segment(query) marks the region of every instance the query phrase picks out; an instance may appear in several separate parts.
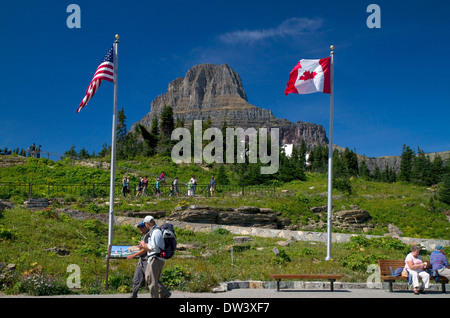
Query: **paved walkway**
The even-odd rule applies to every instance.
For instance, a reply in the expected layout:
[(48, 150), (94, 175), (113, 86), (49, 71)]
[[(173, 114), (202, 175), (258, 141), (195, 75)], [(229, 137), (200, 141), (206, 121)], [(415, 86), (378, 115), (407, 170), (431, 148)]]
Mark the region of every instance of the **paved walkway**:
[[(395, 291), (391, 293), (387, 291), (378, 289), (367, 289), (360, 289), (336, 290), (332, 292), (328, 290), (302, 290), (288, 289), (277, 292), (273, 289), (234, 289), (228, 292), (214, 293), (193, 293), (176, 291), (172, 292), (172, 299), (226, 299), (230, 300), (245, 299), (280, 299), (295, 298), (299, 299), (306, 298), (400, 298), (423, 299), (432, 299), (439, 298), (450, 299), (450, 293), (448, 292), (445, 294), (439, 291), (427, 291), (427, 294), (414, 295), (412, 291)], [(0, 298), (106, 298), (129, 298), (130, 294), (70, 295), (54, 296), (45, 297), (17, 296), (1, 295), (0, 293)], [(149, 294), (146, 292), (139, 294), (140, 298), (149, 299)]]

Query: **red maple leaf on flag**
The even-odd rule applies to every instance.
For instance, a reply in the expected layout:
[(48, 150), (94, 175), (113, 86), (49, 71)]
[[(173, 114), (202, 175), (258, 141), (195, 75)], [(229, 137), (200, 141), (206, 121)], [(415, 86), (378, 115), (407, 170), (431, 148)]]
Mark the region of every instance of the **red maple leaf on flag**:
[(300, 78), (300, 80), (304, 80), (305, 81), (314, 79), (317, 74), (316, 72), (305, 71)]

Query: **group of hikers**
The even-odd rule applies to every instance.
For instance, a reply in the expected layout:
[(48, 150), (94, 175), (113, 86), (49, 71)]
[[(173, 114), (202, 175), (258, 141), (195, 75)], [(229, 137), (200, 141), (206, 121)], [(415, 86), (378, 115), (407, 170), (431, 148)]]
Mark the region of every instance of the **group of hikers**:
[[(166, 186), (166, 177), (163, 171), (160, 176), (156, 178), (153, 189), (152, 190), (152, 194), (149, 194), (149, 180), (147, 176), (138, 178), (140, 179), (136, 187), (135, 197), (142, 196), (153, 195), (158, 197), (161, 196), (161, 188)], [(195, 197), (197, 188), (197, 180), (193, 174), (189, 181), (185, 184), (187, 191), (186, 195), (189, 197)], [(171, 183), (169, 187), (170, 191), (169, 197), (175, 196), (179, 196), (181, 185), (180, 187), (178, 175)], [(122, 180), (122, 193), (125, 198), (130, 192), (130, 176), (124, 176)], [(211, 196), (214, 196), (216, 191), (216, 181), (212, 175), (208, 188)]]
[(32, 145), (27, 148), (26, 152), (26, 156), (29, 157), (40, 158), (41, 149), (42, 145), (36, 146), (34, 142)]
[[(26, 158), (27, 157), (40, 158), (42, 145), (40, 145), (36, 146), (34, 142), (33, 144), (28, 147), (25, 151)], [(13, 151), (7, 147), (2, 150), (1, 148), (0, 151), (0, 155), (7, 155), (5, 156), (11, 155), (13, 154)], [(19, 152), (18, 149), (14, 151), (14, 153), (15, 153), (23, 155), (23, 148), (21, 152)]]

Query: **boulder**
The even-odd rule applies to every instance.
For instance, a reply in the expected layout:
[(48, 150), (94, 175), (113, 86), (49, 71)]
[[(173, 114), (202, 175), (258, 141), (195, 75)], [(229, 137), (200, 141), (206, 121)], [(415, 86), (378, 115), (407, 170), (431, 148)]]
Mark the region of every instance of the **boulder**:
[(167, 218), (168, 221), (176, 221), (196, 223), (218, 224), (255, 227), (277, 228), (277, 222), (276, 213), (269, 209), (261, 209), (257, 207), (253, 207), (245, 206), (233, 209), (234, 208), (213, 208), (201, 205), (192, 205), (184, 209), (176, 209)]
[(360, 224), (368, 222), (370, 219), (370, 213), (364, 210), (342, 210), (344, 211), (340, 211), (334, 212), (334, 216), (337, 222), (351, 224)]
[(10, 209), (14, 208), (14, 204), (8, 201), (0, 200), (0, 212), (1, 210)]
[(342, 211), (337, 211), (333, 213), (333, 225), (340, 229), (344, 230), (355, 231), (361, 231), (366, 232), (374, 226), (367, 223), (371, 218), (369, 212), (362, 210), (344, 210)]
[(32, 198), (28, 200), (27, 204), (27, 208), (30, 209), (38, 211), (38, 210), (42, 210), (45, 208), (49, 207), (50, 203), (48, 199), (46, 198)]
[(235, 245), (239, 245), (252, 241), (252, 239), (248, 236), (237, 236), (233, 238), (234, 240)]
[(46, 252), (51, 252), (56, 254), (60, 256), (65, 256), (70, 254), (70, 251), (66, 249), (55, 247), (51, 248), (50, 248), (43, 250)]
[(392, 224), (389, 224), (388, 227), (388, 231), (389, 231), (387, 235), (394, 237), (399, 237), (403, 236), (403, 233), (399, 228)]

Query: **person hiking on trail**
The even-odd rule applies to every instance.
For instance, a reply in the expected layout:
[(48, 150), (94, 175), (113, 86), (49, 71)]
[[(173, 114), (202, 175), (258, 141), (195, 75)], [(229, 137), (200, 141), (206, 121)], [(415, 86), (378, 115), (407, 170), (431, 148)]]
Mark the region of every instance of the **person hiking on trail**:
[(35, 150), (35, 156), (36, 158), (40, 158), (41, 147), (43, 146), (40, 145), (36, 147)]
[(193, 174), (192, 177), (189, 182), (192, 182), (192, 194), (195, 198), (196, 193), (197, 181), (197, 180)]
[(164, 286), (162, 284), (159, 279), (165, 262), (165, 259), (161, 257), (160, 253), (165, 247), (165, 245), (161, 229), (157, 226), (153, 216), (146, 216), (144, 220), (145, 225), (149, 231), (149, 236), (148, 243), (141, 241), (139, 244), (140, 247), (148, 251), (148, 263), (145, 272), (145, 279), (150, 292), (150, 298), (169, 298), (171, 295), (170, 291)]
[(160, 176), (160, 179), (161, 183), (165, 185), (165, 176), (163, 171)]
[(147, 195), (146, 190), (147, 192), (148, 184), (148, 177), (146, 176), (143, 181), (143, 190), (142, 194), (145, 196)]
[(28, 147), (26, 151), (27, 153), (27, 157), (33, 157), (35, 149), (36, 148), (34, 143), (29, 147)]
[(124, 197), (126, 197), (126, 194), (129, 193), (129, 177), (125, 177), (125, 175), (122, 180), (122, 192)]
[(192, 178), (187, 184), (187, 195), (188, 197), (192, 196), (192, 191), (193, 185)]
[(126, 177), (124, 176), (122, 180), (122, 193), (125, 198), (126, 195)]
[(158, 178), (156, 179), (155, 188), (155, 195), (159, 197), (160, 195), (160, 179)]
[[(127, 259), (130, 260), (135, 258), (139, 258), (139, 260), (135, 270), (135, 273), (133, 278), (133, 282), (132, 293), (131, 298), (137, 298), (138, 292), (140, 287), (145, 280), (145, 273), (148, 262), (147, 250), (140, 247), (139, 251), (135, 253), (128, 256)], [(144, 222), (140, 222), (137, 226), (142, 236), (141, 239), (144, 243), (148, 243), (149, 235), (149, 231)]]
[(171, 192), (169, 196), (173, 196), (173, 194), (176, 194), (176, 196), (180, 195), (178, 193), (178, 177), (175, 177), (175, 178), (171, 185)]
[(142, 197), (143, 185), (143, 181), (144, 181), (142, 177), (140, 177), (139, 184), (138, 182), (136, 197), (139, 195), (141, 195)]
[(214, 196), (215, 195), (216, 183), (216, 179), (215, 181), (214, 176), (212, 176), (211, 179), (210, 186), (209, 184), (211, 196)]

